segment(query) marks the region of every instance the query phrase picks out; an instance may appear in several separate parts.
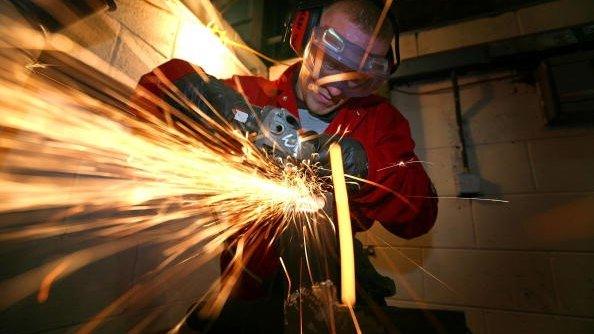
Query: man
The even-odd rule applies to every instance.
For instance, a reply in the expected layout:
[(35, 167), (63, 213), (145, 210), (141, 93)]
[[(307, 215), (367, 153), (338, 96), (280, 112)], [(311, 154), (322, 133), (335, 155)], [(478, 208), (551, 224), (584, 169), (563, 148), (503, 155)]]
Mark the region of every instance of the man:
[[(239, 89), (238, 84), (251, 103), (260, 106), (270, 105), (285, 108), (299, 119), (303, 129), (332, 136), (338, 133), (345, 137), (340, 141), (345, 158), (345, 172), (358, 175), (380, 186), (363, 184), (350, 190), (350, 205), (354, 232), (367, 230), (376, 220), (396, 236), (408, 239), (427, 233), (434, 224), (437, 213), (437, 202), (431, 182), (414, 153), (414, 145), (407, 120), (385, 99), (371, 94), (373, 89), (390, 77), (385, 67), (393, 31), (387, 19), (374, 39), (373, 31), (382, 9), (364, 0), (342, 0), (325, 7), (318, 27), (314, 31), (303, 56), (303, 61), (288, 68), (277, 81), (271, 81), (258, 77), (241, 76), (225, 81), (229, 86)], [(239, 280), (232, 299), (256, 301), (270, 295), (280, 270), (278, 255), (272, 250), (264, 250), (250, 260), (246, 266), (250, 273)], [(190, 64), (180, 60), (171, 60), (158, 68), (170, 81), (175, 82), (194, 70)], [(159, 96), (163, 97), (157, 76), (152, 72), (141, 78), (140, 85)], [(246, 312), (252, 312), (256, 305), (249, 301)], [(243, 326), (260, 326), (247, 319)], [(229, 258), (223, 255), (222, 267), (228, 264)], [(269, 330), (261, 327), (253, 332)], [(277, 309), (283, 304), (274, 304)], [(223, 317), (229, 317), (228, 311)]]

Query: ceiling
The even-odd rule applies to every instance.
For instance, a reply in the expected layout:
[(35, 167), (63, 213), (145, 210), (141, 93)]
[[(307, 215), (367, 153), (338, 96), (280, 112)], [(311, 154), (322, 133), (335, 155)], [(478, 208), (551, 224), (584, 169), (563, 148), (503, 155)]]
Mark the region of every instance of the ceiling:
[(491, 15), (504, 12), (539, 3), (550, 1), (551, 0), (444, 0), (397, 0), (396, 3), (399, 22), (403, 31), (407, 31), (445, 25), (452, 22), (478, 17)]

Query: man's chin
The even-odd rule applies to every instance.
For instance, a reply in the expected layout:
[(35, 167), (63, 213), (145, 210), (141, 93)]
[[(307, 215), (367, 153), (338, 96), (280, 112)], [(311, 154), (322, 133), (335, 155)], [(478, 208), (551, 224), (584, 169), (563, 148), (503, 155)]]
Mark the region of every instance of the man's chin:
[(333, 106), (329, 106), (314, 108), (310, 109), (309, 111), (317, 115), (321, 115), (322, 116), (330, 113), (335, 110), (338, 106), (336, 105), (331, 105)]
[(310, 112), (311, 112), (318, 115), (325, 115), (335, 110), (341, 103), (323, 104), (314, 100), (315, 101), (308, 101), (307, 105)]

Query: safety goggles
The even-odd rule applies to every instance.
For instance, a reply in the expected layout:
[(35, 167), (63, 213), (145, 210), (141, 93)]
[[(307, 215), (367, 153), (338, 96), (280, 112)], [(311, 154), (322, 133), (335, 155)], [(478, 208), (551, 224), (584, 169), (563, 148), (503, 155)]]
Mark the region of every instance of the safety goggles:
[(316, 27), (304, 52), (303, 62), (317, 86), (331, 86), (340, 89), (342, 96), (347, 97), (367, 96), (377, 90), (381, 84), (389, 78), (390, 72), (390, 66), (388, 58), (371, 54), (361, 47), (347, 40), (341, 36), (331, 27)]

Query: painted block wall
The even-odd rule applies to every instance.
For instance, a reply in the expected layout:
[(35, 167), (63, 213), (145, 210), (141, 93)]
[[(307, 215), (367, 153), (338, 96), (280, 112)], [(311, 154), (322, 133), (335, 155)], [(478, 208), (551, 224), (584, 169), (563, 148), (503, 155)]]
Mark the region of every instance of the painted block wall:
[[(391, 304), (404, 307), (463, 310), (472, 333), (594, 333), (594, 213), (594, 127), (546, 128), (539, 91), (535, 86), (514, 79), (511, 71), (469, 74), (460, 78), (460, 84), (486, 80), (490, 81), (461, 88), (461, 100), (465, 134), (471, 171), (480, 176), (482, 197), (509, 200), (507, 204), (461, 199), (441, 198), (436, 226), (429, 234), (413, 240), (398, 239), (377, 224), (369, 231), (359, 235), (363, 242), (375, 248), (377, 256), (371, 259), (381, 271), (395, 279), (399, 292), (389, 300)], [(594, 21), (593, 2), (585, 0), (560, 0), (525, 8), (491, 17), (457, 23), (449, 26), (408, 33), (401, 36), (402, 58), (406, 59), (509, 38), (587, 23)], [(425, 166), (441, 197), (457, 197), (455, 176), (462, 171), (452, 89), (449, 80), (428, 80), (392, 90), (391, 101), (409, 120), (418, 156), (429, 163)]]
[(537, 5), (525, 7), (517, 10), (477, 19), (464, 21), (446, 26), (402, 33), (400, 40), (401, 50), (401, 56), (403, 60), (456, 49), (523, 36), (594, 22), (594, 2), (589, 0), (556, 0)]
[[(207, 1), (197, 1), (196, 9), (205, 12), (200, 19), (178, 0), (146, 0), (142, 1), (125, 0), (117, 2), (117, 10), (94, 15), (66, 28), (60, 33), (79, 43), (84, 49), (89, 50), (136, 82), (142, 74), (146, 73), (156, 66), (172, 58), (184, 59), (202, 67), (211, 74), (220, 78), (227, 78), (235, 74), (267, 74), (264, 64), (253, 57), (248, 64), (242, 63), (235, 54), (221, 44), (205, 26), (212, 21), (223, 24), (216, 15), (214, 7)], [(232, 31), (227, 34), (230, 38), (235, 38)]]
[[(493, 81), (462, 87), (461, 104), (471, 169), (481, 177), (481, 191), (484, 198), (506, 199), (509, 203), (444, 198), (439, 201), (439, 215), (435, 228), (427, 235), (408, 241), (395, 237), (377, 224), (369, 231), (360, 235), (364, 243), (375, 247), (378, 255), (372, 259), (382, 271), (396, 280), (400, 292), (389, 301), (398, 306), (464, 310), (473, 333), (564, 333), (569, 326), (573, 333), (590, 333), (594, 331), (594, 217), (594, 127), (547, 128), (540, 107), (540, 96), (536, 87), (513, 78), (513, 71), (467, 75), (460, 79), (461, 84), (488, 80)], [(449, 80), (423, 82), (404, 87), (397, 87), (392, 93), (392, 102), (410, 121), (417, 154), (423, 160), (440, 196), (457, 197), (455, 175), (463, 171), (455, 122), (453, 93)]]

